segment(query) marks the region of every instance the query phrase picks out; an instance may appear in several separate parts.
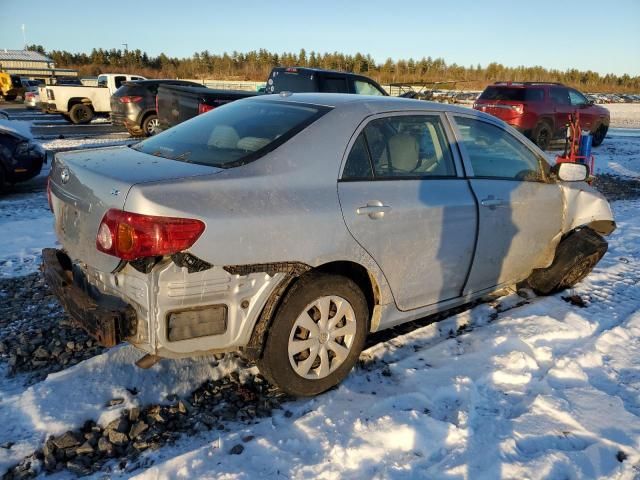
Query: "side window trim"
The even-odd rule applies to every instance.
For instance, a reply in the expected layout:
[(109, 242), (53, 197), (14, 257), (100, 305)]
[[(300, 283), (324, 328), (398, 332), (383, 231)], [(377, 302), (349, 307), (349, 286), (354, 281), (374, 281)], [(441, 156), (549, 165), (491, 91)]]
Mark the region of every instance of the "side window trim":
[[(495, 122), (490, 119), (482, 118), (478, 116), (462, 113), (447, 113), (456, 141), (461, 156), (467, 179), (488, 179), (497, 180), (520, 181), (526, 180), (516, 180), (510, 177), (497, 177), (475, 176), (469, 155), (464, 146), (461, 133), (455, 120), (458, 116), (482, 122), (486, 124), (491, 125), (500, 129), (512, 138), (522, 144), (533, 155), (541, 161), (547, 161), (539, 158), (540, 156), (532, 147), (525, 142), (521, 142), (515, 135), (497, 121)], [(547, 176), (546, 172), (541, 168), (543, 176), (547, 182), (550, 180)]]
[[(402, 111), (394, 111), (375, 114), (365, 117), (355, 130), (347, 145), (340, 166), (338, 178), (337, 182), (380, 181), (411, 180), (434, 180), (467, 178), (464, 171), (463, 157), (453, 144), (457, 142), (455, 130), (455, 122), (451, 121), (446, 112), (429, 110), (406, 110)], [(448, 148), (452, 159), (455, 174), (450, 176), (413, 176), (375, 177), (375, 170), (368, 141), (365, 134), (363, 135), (369, 158), (370, 165), (374, 176), (370, 179), (355, 179), (343, 178), (344, 171), (348, 157), (355, 143), (360, 135), (370, 122), (381, 118), (407, 116), (417, 116), (415, 115), (434, 116), (439, 117), (443, 128), (446, 143), (442, 148)]]

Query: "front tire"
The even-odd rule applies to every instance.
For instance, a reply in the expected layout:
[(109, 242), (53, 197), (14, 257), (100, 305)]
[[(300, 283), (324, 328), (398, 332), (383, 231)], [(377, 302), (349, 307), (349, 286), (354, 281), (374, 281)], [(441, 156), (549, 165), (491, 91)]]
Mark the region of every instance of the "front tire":
[(592, 134), (592, 146), (596, 147), (602, 144), (605, 138), (608, 131), (608, 126), (604, 125), (600, 125), (596, 131)]
[(585, 278), (605, 254), (608, 248), (608, 244), (605, 239), (592, 229), (585, 227), (571, 233), (561, 241), (557, 248), (553, 263), (547, 268), (534, 270), (526, 282), (537, 294), (546, 295), (560, 291), (573, 286)]
[(93, 116), (93, 110), (88, 105), (80, 104), (76, 104), (71, 107), (69, 112), (69, 116), (71, 120), (74, 124), (88, 124), (92, 120)]
[(1, 164), (0, 166), (0, 194), (2, 194), (4, 192), (6, 180), (4, 170)]
[(547, 122), (541, 121), (536, 126), (533, 131), (532, 136), (532, 140), (539, 148), (543, 150), (547, 150), (551, 142), (552, 136), (552, 130)]
[(300, 278), (287, 293), (277, 311), (269, 330), (262, 357), (258, 361), (258, 366), (262, 374), (273, 384), (292, 396), (313, 396), (325, 391), (341, 382), (354, 366), (363, 348), (369, 324), (369, 310), (363, 293), (351, 279), (337, 275), (311, 273)]

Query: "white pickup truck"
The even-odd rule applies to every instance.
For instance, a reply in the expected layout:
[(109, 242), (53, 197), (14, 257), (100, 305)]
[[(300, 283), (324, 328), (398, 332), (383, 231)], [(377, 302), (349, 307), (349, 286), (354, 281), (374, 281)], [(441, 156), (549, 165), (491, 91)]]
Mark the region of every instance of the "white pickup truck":
[(144, 80), (146, 78), (138, 75), (118, 74), (103, 74), (98, 76), (97, 86), (93, 87), (77, 85), (63, 85), (47, 86), (45, 96), (41, 93), (42, 109), (50, 113), (60, 113), (68, 118), (75, 124), (82, 124), (89, 123), (95, 114), (111, 113), (110, 97), (125, 81)]

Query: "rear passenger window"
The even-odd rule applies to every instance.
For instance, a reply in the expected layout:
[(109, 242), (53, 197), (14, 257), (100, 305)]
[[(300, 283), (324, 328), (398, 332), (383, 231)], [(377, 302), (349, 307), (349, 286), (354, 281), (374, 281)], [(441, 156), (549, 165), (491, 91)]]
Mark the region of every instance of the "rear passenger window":
[(373, 120), (365, 128), (364, 132), (371, 156), (375, 178), (414, 177), (446, 177), (455, 176), (455, 169), (448, 143), (440, 117), (436, 115), (417, 115), (415, 116), (395, 116)]
[(347, 82), (345, 78), (322, 78), (322, 92), (327, 93), (348, 93)]
[(551, 87), (550, 90), (550, 96), (552, 101), (559, 104), (564, 105), (569, 105), (571, 104), (569, 96), (568, 89), (563, 87)]
[(343, 173), (342, 178), (351, 180), (358, 179), (371, 179), (373, 175), (370, 159), (364, 135), (364, 133), (361, 133), (356, 140), (347, 159)]
[(472, 167), (475, 177), (504, 179), (526, 181), (544, 181), (549, 170), (550, 166), (547, 161), (537, 155), (516, 138), (503, 129), (486, 122), (466, 117), (455, 117), (461, 135), (462, 145)]

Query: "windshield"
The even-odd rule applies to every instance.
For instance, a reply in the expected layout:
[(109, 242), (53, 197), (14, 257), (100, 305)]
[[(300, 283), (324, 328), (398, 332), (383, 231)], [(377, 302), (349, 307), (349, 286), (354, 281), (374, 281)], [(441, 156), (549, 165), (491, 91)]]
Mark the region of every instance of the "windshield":
[(331, 108), (314, 105), (265, 101), (245, 101), (239, 100), (217, 108), (206, 114), (201, 115), (137, 144), (131, 147), (141, 152), (166, 158), (222, 168), (230, 168), (248, 163), (275, 149), (327, 112)]

